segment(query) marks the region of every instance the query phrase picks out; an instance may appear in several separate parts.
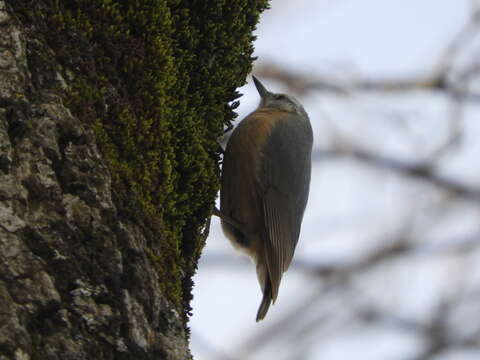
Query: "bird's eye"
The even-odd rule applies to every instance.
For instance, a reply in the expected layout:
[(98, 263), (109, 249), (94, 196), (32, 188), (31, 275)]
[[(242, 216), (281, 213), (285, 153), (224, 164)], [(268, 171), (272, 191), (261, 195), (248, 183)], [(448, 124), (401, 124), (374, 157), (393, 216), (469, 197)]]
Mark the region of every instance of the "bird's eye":
[(279, 94), (275, 96), (276, 101), (277, 100), (281, 100), (285, 99), (285, 96), (281, 94)]

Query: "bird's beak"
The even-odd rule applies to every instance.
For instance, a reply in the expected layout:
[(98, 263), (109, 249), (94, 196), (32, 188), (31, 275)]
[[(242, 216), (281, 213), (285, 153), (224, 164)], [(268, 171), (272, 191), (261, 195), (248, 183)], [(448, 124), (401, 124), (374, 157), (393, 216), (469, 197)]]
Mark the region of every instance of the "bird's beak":
[(252, 75), (253, 80), (258, 92), (262, 99), (266, 97), (270, 94), (269, 92), (264, 86), (256, 77)]

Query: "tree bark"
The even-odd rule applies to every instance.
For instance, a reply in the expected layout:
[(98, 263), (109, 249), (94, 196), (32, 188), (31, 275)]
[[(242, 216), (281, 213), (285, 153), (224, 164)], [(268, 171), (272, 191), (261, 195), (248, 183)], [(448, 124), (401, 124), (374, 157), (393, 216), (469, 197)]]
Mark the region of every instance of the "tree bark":
[(208, 228), (208, 221), (218, 188), (218, 137), (234, 117), (233, 107), (226, 105), (239, 96), (234, 89), (243, 83), (252, 63), (252, 32), (266, 1), (171, 1), (113, 1), (0, 0), (0, 359), (189, 359), (187, 320), (190, 310), (192, 279)]

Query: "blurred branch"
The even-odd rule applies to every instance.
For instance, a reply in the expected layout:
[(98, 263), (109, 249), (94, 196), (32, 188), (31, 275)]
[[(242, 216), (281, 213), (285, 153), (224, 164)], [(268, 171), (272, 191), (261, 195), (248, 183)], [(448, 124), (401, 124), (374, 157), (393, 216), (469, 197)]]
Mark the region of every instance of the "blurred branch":
[[(373, 266), (383, 261), (389, 260), (396, 256), (407, 254), (410, 256), (428, 256), (444, 254), (452, 255), (457, 254), (468, 254), (480, 248), (480, 228), (467, 236), (463, 236), (457, 239), (451, 239), (445, 244), (438, 245), (424, 244), (419, 240), (414, 241), (407, 235), (378, 249), (355, 262), (350, 263), (324, 264), (308, 261), (298, 257), (294, 258), (289, 271), (299, 271), (311, 276), (318, 277), (322, 279), (328, 278), (343, 273), (348, 273), (364, 270), (367, 266)], [(223, 267), (243, 269), (251, 269), (252, 264), (245, 256), (233, 255), (233, 250), (232, 253), (228, 253), (219, 252), (206, 254), (202, 260), (202, 266), (209, 267)]]
[(455, 98), (467, 101), (480, 101), (480, 93), (469, 90), (464, 84), (466, 80), (479, 73), (480, 64), (477, 62), (464, 69), (455, 77), (453, 76), (455, 60), (462, 49), (480, 32), (480, 10), (476, 9), (470, 19), (453, 39), (439, 58), (436, 65), (431, 73), (422, 77), (405, 78), (365, 79), (356, 80), (350, 79), (340, 81), (326, 76), (308, 74), (290, 70), (272, 63), (264, 62), (256, 66), (256, 73), (265, 78), (270, 78), (284, 83), (291, 91), (301, 95), (311, 91), (321, 91), (334, 93), (342, 95), (347, 95), (357, 92), (378, 92), (385, 93), (408, 92), (416, 90), (425, 90), (446, 92)]
[[(428, 77), (423, 78), (391, 79), (375, 79), (353, 80), (340, 82), (336, 79), (294, 72), (271, 63), (264, 63), (256, 67), (256, 74), (264, 78), (268, 78), (282, 82), (289, 88), (291, 92), (303, 95), (311, 91), (318, 91), (329, 92), (345, 96), (351, 95), (357, 92), (370, 92), (387, 93), (410, 92), (417, 90), (425, 90), (446, 92), (455, 98), (470, 101), (476, 102), (480, 101), (480, 93), (474, 92), (468, 89), (450, 81), (447, 73), (437, 73)], [(464, 76), (471, 76), (473, 70), (477, 71), (477, 68), (472, 67), (471, 72), (466, 72)]]
[[(442, 79), (447, 79), (448, 75), (452, 73), (455, 60), (462, 49), (467, 44), (478, 34), (480, 27), (480, 8), (473, 8), (471, 13), (470, 18), (456, 36), (455, 36), (447, 47), (443, 54), (439, 59), (438, 63), (433, 73), (432, 78)], [(471, 70), (466, 70), (462, 76), (465, 77), (467, 73), (471, 72)]]
[[(314, 308), (329, 292), (343, 290), (355, 291), (349, 285), (351, 277), (366, 272), (383, 262), (405, 254), (412, 255), (440, 251), (469, 253), (472, 249), (480, 247), (479, 237), (480, 230), (461, 240), (455, 241), (450, 245), (437, 249), (426, 246), (415, 246), (409, 238), (408, 227), (400, 230), (393, 240), (389, 244), (378, 248), (357, 261), (349, 264), (331, 265), (314, 264), (297, 260), (292, 264), (292, 268), (306, 272), (321, 280), (316, 286), (314, 293), (307, 296), (279, 320), (274, 322), (259, 334), (257, 333), (245, 341), (241, 349), (244, 349), (243, 358), (246, 358), (268, 342), (281, 337), (284, 332), (293, 332), (292, 323), (301, 328), (300, 332), (314, 333), (312, 329), (320, 326), (328, 320), (322, 314), (323, 320), (317, 317), (307, 316), (308, 320), (299, 321), (300, 314), (315, 314)], [(433, 318), (429, 323), (425, 324), (412, 320), (402, 318), (394, 314), (386, 314), (373, 307), (364, 307), (357, 310), (357, 316), (364, 321), (373, 321), (404, 330), (414, 331), (429, 339), (428, 348), (421, 357), (415, 359), (428, 359), (426, 355), (438, 350), (446, 344), (445, 340), (447, 329), (446, 319), (449, 312), (463, 292), (457, 289), (452, 295), (441, 303)], [(455, 342), (455, 345), (461, 346), (465, 345), (471, 341)]]
[(389, 257), (404, 253), (409, 249), (409, 245), (405, 242), (403, 237), (399, 237), (398, 240), (394, 241), (390, 244), (378, 249), (357, 262), (338, 268), (326, 267), (318, 266), (315, 270), (314, 275), (323, 278), (322, 282), (316, 285), (317, 289), (312, 296), (307, 296), (280, 320), (274, 322), (269, 326), (260, 334), (255, 334), (255, 336), (247, 340), (241, 348), (244, 349), (244, 358), (251, 354), (267, 342), (278, 337), (283, 332), (292, 330), (289, 325), (296, 323), (301, 324), (298, 320), (299, 314), (311, 314), (315, 312), (312, 309), (324, 295), (329, 292), (344, 286), (348, 283), (349, 277), (384, 260)]
[(456, 147), (460, 145), (463, 135), (464, 103), (461, 99), (453, 98), (450, 107), (450, 113), (448, 121), (449, 125), (448, 137), (447, 138), (442, 145), (437, 148), (429, 157), (432, 164), (437, 163), (441, 160), (443, 156)]
[[(476, 270), (474, 254), (480, 250), (480, 228), (466, 236), (437, 241), (425, 240), (411, 222), (393, 235), (383, 233), (378, 246), (361, 255), (355, 254), (354, 260), (335, 263), (323, 263), (295, 258), (290, 270), (297, 270), (310, 279), (309, 285), (298, 297), (295, 293), (295, 303), (288, 312), (263, 324), (262, 330), (242, 336), (244, 341), (239, 351), (233, 352), (243, 359), (253, 357), (270, 344), (277, 346), (279, 341), (284, 341), (293, 348), (297, 347), (307, 357), (309, 344), (319, 345), (323, 337), (331, 336), (331, 330), (340, 332), (341, 328), (360, 324), (360, 328), (387, 328), (413, 334), (421, 342), (417, 353), (411, 360), (432, 360), (453, 349), (470, 349), (480, 351), (480, 327), (471, 326), (466, 333), (451, 321), (463, 318), (457, 314), (467, 296), (471, 296), (474, 301), (478, 300), (480, 293), (470, 291)], [(464, 118), (472, 102), (480, 102), (480, 90), (471, 86), (480, 74), (480, 60), (475, 56), (471, 56), (471, 62), (465, 63), (458, 62), (480, 32), (480, 2), (476, 2), (475, 10), (467, 23), (447, 45), (430, 72), (424, 75), (408, 78), (358, 79), (354, 76), (338, 79), (327, 75), (306, 73), (291, 70), (266, 62), (256, 67), (256, 73), (263, 77), (278, 81), (287, 86), (291, 92), (304, 95), (314, 91), (327, 92), (342, 98), (359, 93), (397, 94), (414, 93), (418, 90), (432, 94), (441, 93), (451, 105), (446, 116), (449, 131), (444, 140), (442, 131), (441, 145), (418, 161), (409, 161), (383, 155), (354, 144), (356, 139), (343, 139), (341, 135), (327, 133), (328, 141), (324, 148), (315, 150), (312, 157), (314, 161), (351, 160), (374, 169), (394, 173), (407, 180), (414, 180), (457, 197), (463, 201), (473, 202), (475, 210), (480, 204), (480, 186), (468, 185), (459, 179), (442, 175), (439, 171), (440, 160), (459, 145), (465, 132), (464, 125), (469, 124)], [(399, 260), (409, 265), (408, 259), (415, 256), (425, 256), (425, 260), (432, 258), (448, 262), (448, 272), (439, 280), (445, 285), (426, 313), (417, 318), (415, 313), (411, 318), (392, 307), (387, 311), (370, 297), (358, 280), (372, 272), (381, 273)], [(250, 263), (241, 258), (223, 254), (211, 254), (201, 261), (209, 266), (251, 267)], [(467, 317), (472, 313), (471, 322), (476, 322), (477, 308), (467, 309)], [(432, 207), (447, 208), (446, 201), (439, 206), (436, 201), (428, 211), (422, 208), (421, 212), (433, 212)], [(223, 360), (231, 358), (219, 356), (217, 351), (211, 350), (212, 356)], [(443, 220), (435, 217), (433, 226)], [(433, 224), (422, 223), (422, 230)], [(445, 197), (451, 203), (452, 197)], [(409, 293), (401, 296), (415, 296)]]
[(315, 161), (328, 159), (347, 158), (358, 161), (367, 165), (386, 170), (392, 171), (400, 175), (409, 177), (427, 182), (464, 199), (477, 202), (480, 201), (480, 190), (472, 188), (453, 179), (436, 174), (432, 166), (426, 163), (415, 164), (405, 162), (395, 159), (373, 154), (361, 149), (344, 149), (339, 148), (331, 150), (323, 149), (314, 151), (311, 158)]
[(427, 345), (423, 351), (411, 360), (428, 360), (433, 358), (447, 349), (460, 348), (465, 348), (479, 345), (478, 338), (478, 334), (462, 339), (453, 339), (448, 322), (451, 313), (460, 301), (460, 294), (463, 292), (459, 292), (445, 299), (438, 306), (434, 316), (430, 322), (424, 326), (419, 328), (424, 339), (427, 339)]

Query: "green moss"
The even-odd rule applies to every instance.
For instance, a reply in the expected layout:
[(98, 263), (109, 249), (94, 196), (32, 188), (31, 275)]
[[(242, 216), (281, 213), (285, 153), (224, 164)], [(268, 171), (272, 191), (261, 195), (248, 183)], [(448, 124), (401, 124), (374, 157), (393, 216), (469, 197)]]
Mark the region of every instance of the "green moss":
[(44, 36), (52, 50), (55, 60), (62, 65), (64, 77), (69, 80), (70, 89), (64, 100), (72, 112), (93, 128), (98, 144), (111, 171), (116, 204), (123, 217), (140, 223), (147, 229), (148, 241), (145, 251), (151, 262), (156, 266), (165, 296), (187, 314), (191, 297), (191, 279), (204, 243), (201, 232), (209, 218), (219, 186), (219, 147), (216, 140), (235, 117), (232, 104), (239, 96), (236, 88), (244, 84), (246, 75), (251, 71), (253, 31), (259, 15), (267, 6), (267, 0), (37, 0), (17, 0), (25, 5), (24, 16), (45, 22)]

